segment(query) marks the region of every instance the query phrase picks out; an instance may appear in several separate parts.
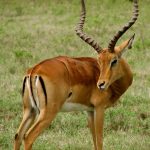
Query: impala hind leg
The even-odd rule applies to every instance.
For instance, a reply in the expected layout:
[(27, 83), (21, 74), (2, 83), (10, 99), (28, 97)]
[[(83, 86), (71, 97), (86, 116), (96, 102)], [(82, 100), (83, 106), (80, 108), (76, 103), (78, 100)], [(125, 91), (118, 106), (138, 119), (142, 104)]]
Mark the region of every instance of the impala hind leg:
[(58, 111), (57, 107), (56, 109), (56, 104), (51, 105), (53, 104), (50, 105), (52, 106), (46, 109), (41, 110), (36, 122), (32, 125), (32, 126), (28, 131), (25, 136), (24, 141), (24, 146), (25, 150), (30, 150), (32, 149), (32, 145), (33, 143), (43, 130), (47, 128), (55, 117)]
[(88, 112), (88, 123), (90, 130), (92, 134), (94, 145), (95, 150), (97, 150), (96, 145), (96, 137), (95, 132), (94, 119), (94, 112)]
[(31, 105), (29, 94), (29, 92), (26, 85), (27, 77), (25, 77), (23, 85), (23, 118), (18, 130), (15, 136), (14, 149), (15, 150), (19, 150), (20, 148), (20, 147), (22, 140), (23, 139), (25, 134), (28, 130), (34, 121), (36, 116), (37, 111), (35, 109), (37, 108), (33, 108)]
[(24, 112), (23, 118), (18, 130), (15, 136), (14, 150), (19, 150), (20, 148), (20, 147), (22, 140), (23, 139), (25, 134), (30, 127), (33, 122), (35, 119), (36, 114), (34, 109), (32, 108), (30, 109), (25, 109)]

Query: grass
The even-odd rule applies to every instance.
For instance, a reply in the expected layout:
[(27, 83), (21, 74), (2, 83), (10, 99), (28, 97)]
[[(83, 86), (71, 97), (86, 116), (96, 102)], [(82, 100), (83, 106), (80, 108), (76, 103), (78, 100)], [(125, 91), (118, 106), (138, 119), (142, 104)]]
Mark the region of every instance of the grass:
[[(0, 84), (0, 149), (5, 150), (12, 150), (13, 139), (22, 117), (22, 107), (21, 94), (22, 79), (27, 68), (32, 66), (41, 60), (59, 55), (78, 56), (87, 56), (96, 57), (96, 53), (86, 44), (79, 39), (75, 34), (74, 29), (78, 19), (80, 7), (80, 0), (54, 0), (36, 0), (38, 1), (30, 0), (25, 1), (13, 0), (1, 0), (0, 5)], [(138, 21), (122, 39), (121, 41), (136, 33), (136, 37), (133, 49), (128, 51), (124, 56), (128, 61), (134, 73), (134, 81), (131, 87), (122, 97), (118, 105), (107, 110), (105, 114), (104, 145), (105, 150), (148, 150), (150, 146), (150, 75), (150, 50), (150, 29), (149, 4), (149, 0), (139, 1), (140, 7), (140, 16)], [(82, 112), (78, 113), (59, 113), (58, 115), (52, 124), (36, 141), (33, 147), (36, 150), (91, 150), (93, 147), (92, 138), (87, 127), (86, 113)], [(87, 0), (87, 20), (85, 26), (85, 30), (104, 46), (106, 46), (109, 40), (119, 28), (121, 26), (129, 20), (132, 10), (132, 2), (125, 0), (97, 0), (93, 1)]]

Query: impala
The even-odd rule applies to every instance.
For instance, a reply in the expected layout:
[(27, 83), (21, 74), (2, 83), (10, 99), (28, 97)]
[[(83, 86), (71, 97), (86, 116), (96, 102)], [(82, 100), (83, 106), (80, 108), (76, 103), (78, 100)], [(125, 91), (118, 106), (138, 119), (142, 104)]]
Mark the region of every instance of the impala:
[(129, 66), (126, 61), (122, 57), (123, 52), (124, 54), (126, 48), (131, 48), (134, 37), (134, 35), (129, 39), (125, 41), (120, 45), (116, 46), (118, 39), (134, 24), (138, 17), (138, 4), (137, 0), (133, 0), (134, 8), (133, 17), (132, 15), (131, 21), (120, 30), (116, 34), (109, 43), (107, 48), (101, 48), (95, 40), (88, 36), (83, 32), (83, 24), (84, 26), (86, 12), (84, 0), (81, 0), (82, 8), (80, 19), (76, 29), (76, 34), (84, 41), (90, 45), (95, 49), (98, 54), (98, 58), (84, 57), (77, 58), (73, 58), (65, 56), (60, 56), (53, 58), (45, 60), (36, 65), (28, 70), (24, 78), (22, 91), (23, 103), (23, 118), (19, 128), (15, 136), (14, 150), (19, 150), (23, 139), (24, 143), (24, 150), (31, 150), (33, 143), (43, 130), (48, 127), (58, 112), (65, 111), (88, 111), (88, 121), (89, 125), (93, 138), (95, 150), (102, 150), (103, 144), (103, 130), (104, 112), (106, 108), (112, 106), (128, 88), (131, 85), (133, 76)]

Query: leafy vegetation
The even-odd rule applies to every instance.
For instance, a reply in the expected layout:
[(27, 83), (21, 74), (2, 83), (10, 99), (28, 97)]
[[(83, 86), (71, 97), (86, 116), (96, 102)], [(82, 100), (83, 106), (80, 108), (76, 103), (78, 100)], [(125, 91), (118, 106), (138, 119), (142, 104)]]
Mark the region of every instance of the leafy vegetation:
[[(22, 107), (21, 94), (22, 79), (27, 68), (32, 66), (41, 60), (59, 55), (78, 56), (87, 56), (96, 57), (96, 53), (86, 44), (79, 39), (75, 34), (74, 29), (80, 13), (80, 0), (36, 0), (38, 1), (30, 0), (23, 1), (17, 0), (1, 0), (0, 5), (0, 84), (0, 149), (5, 150), (12, 150), (14, 136), (22, 117)], [(140, 16), (137, 22), (121, 40), (121, 41), (129, 37), (134, 33), (136, 33), (136, 37), (133, 49), (126, 52), (124, 56), (130, 64), (134, 74), (134, 81), (131, 87), (122, 97), (118, 105), (107, 110), (105, 114), (104, 146), (105, 150), (148, 150), (150, 146), (150, 75), (150, 34), (149, 0), (139, 1), (140, 9)], [(59, 113), (52, 124), (36, 141), (33, 147), (36, 150), (91, 150), (93, 147), (92, 138), (89, 130), (87, 126), (86, 113), (82, 112)], [(125, 0), (97, 0), (93, 1), (87, 0), (87, 18), (84, 30), (97, 39), (103, 46), (107, 46), (107, 43), (117, 30), (129, 20), (132, 12), (132, 2)]]

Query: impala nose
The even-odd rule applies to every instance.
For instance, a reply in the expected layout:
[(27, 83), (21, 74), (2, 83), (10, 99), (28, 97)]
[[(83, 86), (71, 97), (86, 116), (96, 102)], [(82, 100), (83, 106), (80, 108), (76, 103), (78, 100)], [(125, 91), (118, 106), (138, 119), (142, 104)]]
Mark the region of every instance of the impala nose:
[(105, 88), (105, 81), (102, 81), (102, 82), (98, 84), (98, 88), (102, 90), (106, 89)]

